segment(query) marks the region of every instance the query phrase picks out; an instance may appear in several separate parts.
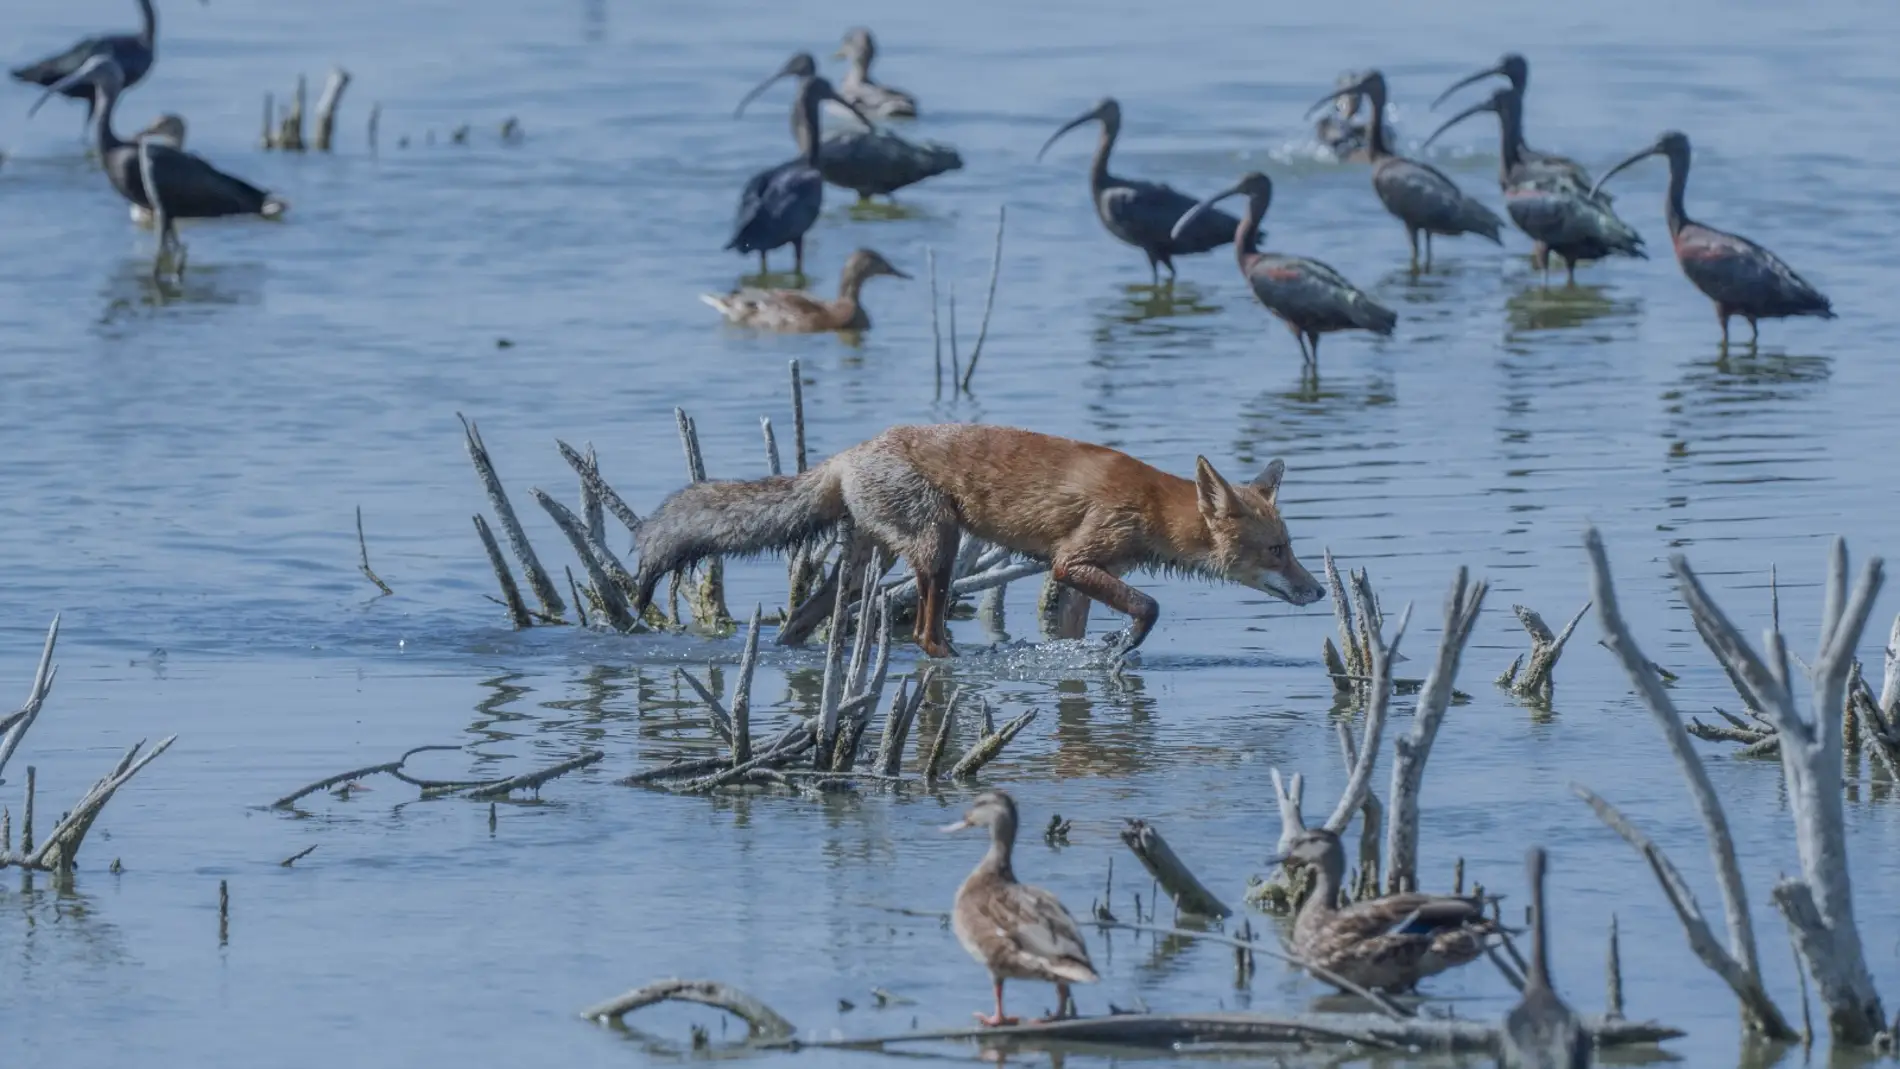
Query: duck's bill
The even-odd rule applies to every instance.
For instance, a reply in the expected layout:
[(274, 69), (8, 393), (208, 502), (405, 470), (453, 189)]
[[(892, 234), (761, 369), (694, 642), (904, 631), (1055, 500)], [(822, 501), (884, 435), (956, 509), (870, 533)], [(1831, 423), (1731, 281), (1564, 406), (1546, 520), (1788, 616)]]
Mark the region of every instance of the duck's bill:
[(957, 821), (943, 826), (939, 830), (945, 833), (953, 833), (968, 829), (973, 826), (967, 819), (961, 819)]

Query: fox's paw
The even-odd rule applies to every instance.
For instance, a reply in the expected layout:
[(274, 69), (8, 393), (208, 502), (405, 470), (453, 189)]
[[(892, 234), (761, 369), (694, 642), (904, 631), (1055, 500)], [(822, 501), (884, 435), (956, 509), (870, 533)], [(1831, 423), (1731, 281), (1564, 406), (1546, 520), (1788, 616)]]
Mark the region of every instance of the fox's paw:
[(1118, 663), (1126, 660), (1133, 651), (1134, 647), (1131, 643), (1129, 629), (1123, 628), (1104, 637), (1103, 643), (1111, 662)]

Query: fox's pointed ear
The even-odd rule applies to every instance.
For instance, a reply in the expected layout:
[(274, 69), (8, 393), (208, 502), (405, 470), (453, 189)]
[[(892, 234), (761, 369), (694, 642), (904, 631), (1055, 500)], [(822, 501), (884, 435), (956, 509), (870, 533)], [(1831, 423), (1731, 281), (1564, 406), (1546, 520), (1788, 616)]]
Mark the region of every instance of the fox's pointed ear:
[(1285, 465), (1282, 459), (1276, 458), (1270, 462), (1252, 482), (1252, 486), (1261, 492), (1270, 504), (1276, 503), (1278, 490), (1285, 472)]
[(1204, 456), (1196, 456), (1196, 479), (1197, 503), (1202, 516), (1210, 518), (1225, 518), (1238, 511), (1232, 488)]

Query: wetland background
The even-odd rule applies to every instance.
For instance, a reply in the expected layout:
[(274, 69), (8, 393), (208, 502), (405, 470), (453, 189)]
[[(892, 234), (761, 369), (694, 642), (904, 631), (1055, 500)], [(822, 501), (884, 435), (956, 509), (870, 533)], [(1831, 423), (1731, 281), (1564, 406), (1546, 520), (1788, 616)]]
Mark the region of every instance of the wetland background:
[[(1601, 1009), (1603, 933), (1618, 914), (1631, 1009), (1690, 1031), (1669, 1049), (1696, 1066), (1736, 1062), (1736, 1014), (1727, 992), (1693, 960), (1648, 871), (1567, 790), (1583, 780), (1642, 822), (1713, 902), (1701, 834), (1653, 728), (1586, 620), (1559, 670), (1555, 707), (1531, 711), (1488, 683), (1526, 643), (1511, 601), (1566, 619), (1587, 598), (1581, 528), (1601, 525), (1644, 649), (1678, 673), (1685, 711), (1734, 701), (1668, 588), (1665, 556), (1686, 551), (1732, 612), (1766, 623), (1769, 566), (1778, 565), (1787, 630), (1809, 651), (1828, 537), (1842, 533), (1860, 555), (1897, 549), (1889, 248), (1900, 231), (1891, 5), (1392, 3), (1337, 8), (1103, 3), (908, 5), (341, 3), (171, 2), (161, 8), (158, 66), (120, 107), (122, 130), (180, 111), (196, 152), (292, 200), (288, 223), (188, 228), (192, 268), (180, 287), (148, 281), (150, 242), (83, 154), (77, 104), (23, 117), (32, 95), (14, 85), (0, 114), (0, 226), (12, 251), (0, 273), (0, 701), (25, 692), (48, 617), (65, 612), (58, 685), (0, 797), (16, 806), (22, 766), (38, 765), (43, 815), (75, 796), (132, 740), (178, 732), (181, 741), (109, 807), (70, 896), (7, 875), (0, 893), (1, 1020), (22, 1065), (542, 1062), (609, 1067), (665, 1056), (573, 1018), (587, 1003), (662, 975), (712, 975), (749, 989), (809, 1031), (881, 1032), (966, 1022), (987, 996), (984, 976), (937, 924), (887, 909), (943, 910), (981, 844), (936, 834), (962, 795), (832, 800), (671, 798), (613, 785), (622, 774), (706, 745), (708, 726), (672, 666), (736, 657), (738, 644), (508, 631), (468, 517), (483, 506), (454, 413), (476, 418), (511, 490), (576, 495), (552, 438), (595, 442), (605, 475), (643, 513), (684, 478), (671, 407), (694, 414), (714, 478), (761, 474), (758, 416), (788, 429), (785, 360), (801, 359), (813, 452), (823, 456), (897, 421), (988, 420), (1105, 442), (1180, 473), (1202, 452), (1233, 478), (1285, 457), (1284, 503), (1299, 554), (1367, 567), (1390, 612), (1415, 600), (1414, 668), (1431, 650), (1441, 597), (1460, 563), (1495, 584), (1426, 779), (1424, 867), (1448, 886), (1454, 857), (1489, 887), (1520, 896), (1522, 850), (1550, 847), (1559, 987), (1582, 1009)], [(1336, 797), (1342, 773), (1318, 651), (1331, 606), (1295, 610), (1242, 590), (1149, 579), (1164, 616), (1124, 687), (1051, 651), (967, 657), (950, 669), (1005, 714), (1042, 711), (986, 778), (1016, 792), (1031, 828), (1056, 811), (1076, 822), (1065, 849), (1027, 837), (1019, 868), (1081, 910), (1101, 888), (1122, 816), (1146, 817), (1230, 903), (1278, 834), (1267, 769), (1306, 772), (1312, 810)], [(1759, 352), (1718, 352), (1713, 315), (1668, 258), (1658, 162), (1618, 180), (1618, 205), (1656, 257), (1588, 268), (1575, 290), (1540, 285), (1522, 239), (1441, 241), (1432, 274), (1407, 274), (1403, 230), (1378, 207), (1363, 170), (1320, 160), (1299, 117), (1344, 68), (1383, 67), (1406, 146), (1431, 129), (1430, 96), (1510, 48), (1530, 56), (1529, 139), (1601, 169), (1670, 126), (1695, 138), (1690, 212), (1770, 245), (1833, 298), (1839, 321), (1767, 324)], [(918, 134), (955, 143), (967, 167), (908, 192), (903, 213), (854, 212), (835, 189), (807, 253), (816, 289), (862, 244), (920, 277), (872, 284), (862, 344), (726, 330), (694, 295), (729, 288), (753, 261), (719, 251), (744, 177), (789, 155), (783, 88), (732, 121), (736, 99), (798, 48), (825, 54), (858, 22), (880, 35), (879, 76), (920, 96)], [(1049, 131), (1105, 93), (1125, 106), (1117, 170), (1205, 194), (1258, 167), (1277, 182), (1267, 246), (1324, 259), (1402, 314), (1396, 338), (1329, 341), (1317, 389), (1302, 385), (1293, 340), (1250, 300), (1224, 253), (1186, 260), (1171, 296), (1150, 289), (1141, 256), (1104, 235), (1087, 201), (1083, 138), (1032, 158)], [(1318, 987), (1265, 961), (1249, 991), (1234, 989), (1229, 951), (1090, 936), (1107, 978), (1081, 1006), (1303, 1008)], [(596, 747), (608, 760), (500, 812), (387, 784), (296, 818), (253, 808), (305, 782), (425, 743), (466, 743), (467, 755), (430, 755), (429, 774), (512, 773)], [(1705, 750), (1736, 829), (1778, 998), (1797, 999), (1765, 890), (1795, 860), (1777, 766)], [(1900, 979), (1892, 902), (1900, 824), (1889, 783), (1861, 783), (1847, 810), (1870, 965), (1889, 993)], [(957, 294), (968, 347), (1001, 203), (1010, 207), (1000, 295), (972, 397), (933, 397), (925, 247)], [(355, 73), (335, 157), (258, 153), (259, 98), (339, 62)], [(14, 4), (10, 59), (137, 23), (130, 3)], [(761, 734), (814, 701), (817, 654), (770, 654), (756, 689)], [(1431, 159), (1496, 207), (1494, 127), (1469, 123)], [(1482, 965), (1431, 984), (1463, 1016), (1501, 1016), (1512, 993)], [(730, 568), (734, 612), (784, 596), (780, 566)], [(393, 597), (379, 599), (355, 570), (354, 507)], [(1032, 582), (1011, 591), (1011, 631), (1033, 640)], [(217, 881), (232, 885), (230, 942), (217, 940)], [(363, 148), (369, 103), (383, 103), (381, 156)], [(918, 1003), (876, 1010), (872, 986)], [(512, 115), (527, 137), (509, 146), (495, 132)]]

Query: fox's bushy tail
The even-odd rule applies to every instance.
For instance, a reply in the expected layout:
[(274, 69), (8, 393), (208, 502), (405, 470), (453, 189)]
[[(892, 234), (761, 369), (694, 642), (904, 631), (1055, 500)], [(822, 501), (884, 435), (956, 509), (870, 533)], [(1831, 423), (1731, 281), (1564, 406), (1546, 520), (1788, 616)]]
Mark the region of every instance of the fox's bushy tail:
[(741, 556), (784, 550), (813, 540), (832, 530), (847, 517), (838, 475), (827, 462), (795, 476), (781, 475), (746, 481), (713, 481), (691, 484), (669, 496), (640, 526), (635, 539), (639, 553), (635, 615), (644, 613), (661, 578), (711, 556)]

